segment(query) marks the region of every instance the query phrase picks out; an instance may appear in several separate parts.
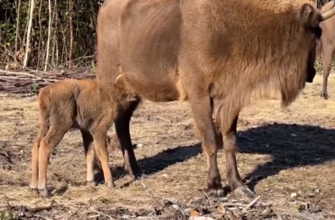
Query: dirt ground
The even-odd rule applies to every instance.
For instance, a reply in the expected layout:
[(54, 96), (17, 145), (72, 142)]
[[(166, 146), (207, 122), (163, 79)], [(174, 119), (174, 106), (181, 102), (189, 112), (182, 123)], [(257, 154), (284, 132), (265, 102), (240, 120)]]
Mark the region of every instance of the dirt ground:
[[(319, 95), (321, 88), (321, 76), (317, 75), (313, 84), (309, 84), (294, 103), (286, 109), (281, 109), (279, 100), (275, 99), (260, 101), (242, 110), (238, 126), (238, 141), (240, 152), (237, 157), (239, 170), (244, 179), (260, 198), (257, 204), (244, 214), (234, 200), (224, 198), (218, 199), (208, 198), (204, 191), (206, 184), (206, 159), (194, 134), (192, 120), (188, 103), (159, 103), (145, 102), (137, 109), (131, 122), (131, 132), (133, 143), (137, 146), (135, 153), (141, 168), (147, 175), (143, 180), (132, 181), (123, 168), (123, 159), (120, 150), (109, 149), (110, 155), (109, 161), (117, 188), (110, 190), (103, 183), (94, 188), (90, 188), (85, 185), (86, 171), (83, 149), (79, 130), (68, 132), (51, 157), (48, 173), (48, 185), (54, 194), (51, 198), (45, 199), (33, 195), (28, 188), (30, 177), (31, 147), (38, 130), (36, 97), (19, 97), (3, 94), (0, 99), (0, 215), (20, 215), (22, 219), (189, 219), (189, 215), (194, 216), (209, 216), (215, 219), (335, 219), (335, 85), (335, 77), (330, 76), (329, 85), (329, 100), (322, 100)], [(218, 158), (219, 166), (223, 181), (225, 181), (225, 163), (224, 152), (220, 149)], [(114, 127), (108, 132), (113, 138)], [(103, 180), (100, 173), (98, 179)]]

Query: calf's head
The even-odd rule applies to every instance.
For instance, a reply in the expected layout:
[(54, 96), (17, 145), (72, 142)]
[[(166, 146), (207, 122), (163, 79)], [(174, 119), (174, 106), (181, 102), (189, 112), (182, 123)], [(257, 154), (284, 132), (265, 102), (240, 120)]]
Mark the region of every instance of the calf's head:
[(304, 30), (304, 36), (309, 43), (309, 52), (306, 67), (306, 82), (312, 83), (316, 73), (314, 65), (316, 58), (316, 49), (317, 43), (321, 36), (322, 31), (319, 25), (323, 21), (331, 17), (335, 14), (335, 8), (334, 6), (329, 10), (325, 12), (321, 13), (314, 7), (309, 4), (303, 4), (298, 15), (298, 19), (302, 26)]

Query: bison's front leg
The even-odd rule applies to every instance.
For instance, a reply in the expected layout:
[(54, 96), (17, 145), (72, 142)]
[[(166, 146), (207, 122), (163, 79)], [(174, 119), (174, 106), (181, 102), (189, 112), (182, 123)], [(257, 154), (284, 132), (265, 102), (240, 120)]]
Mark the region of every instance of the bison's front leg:
[(221, 123), (221, 131), (222, 131), (224, 147), (226, 160), (226, 172), (227, 180), (233, 194), (239, 198), (243, 197), (247, 199), (253, 198), (254, 194), (242, 181), (239, 172), (237, 168), (236, 156), (238, 149), (236, 141), (237, 126), (238, 116), (238, 112), (232, 110), (235, 109), (230, 107), (226, 108), (222, 107), (220, 111), (218, 116), (220, 117)]
[(328, 99), (328, 94), (327, 87), (329, 74), (331, 69), (332, 59), (334, 51), (335, 50), (331, 47), (326, 47), (322, 50), (324, 51), (323, 68), (323, 81), (322, 86), (321, 97), (325, 99)]
[(210, 196), (224, 196), (224, 191), (221, 183), (221, 179), (217, 163), (217, 154), (219, 147), (218, 140), (218, 136), (215, 129), (212, 118), (212, 111), (211, 100), (208, 95), (198, 96), (203, 93), (194, 92), (196, 93), (189, 93), (189, 101), (198, 132), (202, 143), (202, 147), (205, 152), (207, 157), (208, 173), (207, 183), (208, 185), (208, 192)]

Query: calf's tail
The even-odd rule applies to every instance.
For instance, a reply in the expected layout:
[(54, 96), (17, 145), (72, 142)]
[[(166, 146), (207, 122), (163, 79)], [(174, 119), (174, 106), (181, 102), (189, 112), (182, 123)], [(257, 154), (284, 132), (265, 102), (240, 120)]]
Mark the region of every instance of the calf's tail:
[(317, 42), (316, 51), (316, 58), (320, 58), (319, 59), (321, 58), (322, 46), (322, 40), (321, 39)]
[(48, 88), (42, 88), (39, 93), (38, 97), (39, 111), (39, 120), (40, 126), (39, 139), (42, 139), (46, 134), (49, 128), (49, 121), (48, 116), (49, 118), (49, 113), (51, 105), (50, 98), (50, 89)]

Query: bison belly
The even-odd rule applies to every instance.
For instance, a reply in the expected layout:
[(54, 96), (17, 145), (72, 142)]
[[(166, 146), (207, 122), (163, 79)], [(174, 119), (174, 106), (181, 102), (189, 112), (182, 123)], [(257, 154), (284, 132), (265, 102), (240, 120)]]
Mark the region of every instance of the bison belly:
[(179, 0), (159, 1), (154, 1), (150, 0), (140, 1), (129, 0), (129, 1), (122, 14), (121, 20), (120, 49), (120, 59), (121, 69), (130, 84), (141, 97), (154, 101), (172, 101), (178, 99), (179, 95), (176, 86), (178, 75), (178, 68), (177, 63), (180, 46), (181, 30), (182, 23)]

